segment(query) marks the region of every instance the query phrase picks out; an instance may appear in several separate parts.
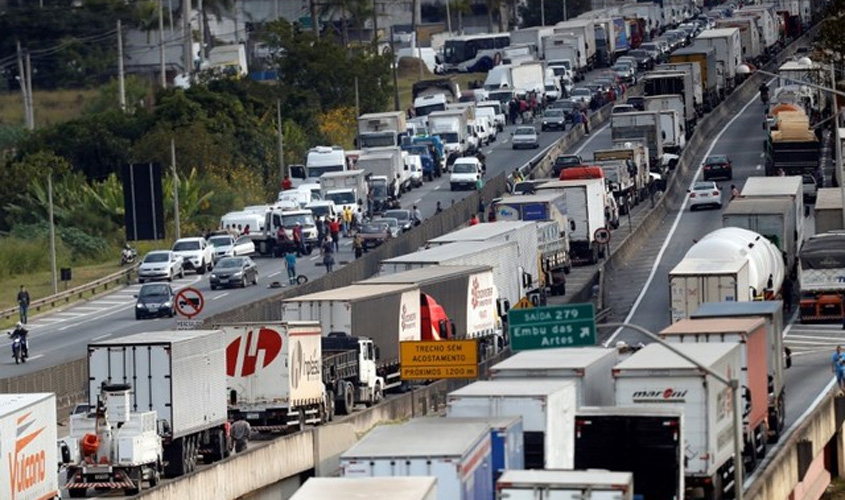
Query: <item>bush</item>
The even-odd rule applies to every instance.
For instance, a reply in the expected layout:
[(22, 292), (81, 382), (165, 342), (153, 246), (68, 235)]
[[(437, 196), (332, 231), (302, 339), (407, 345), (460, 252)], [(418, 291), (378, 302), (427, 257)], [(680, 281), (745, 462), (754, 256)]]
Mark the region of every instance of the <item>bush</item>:
[[(49, 239), (43, 237), (39, 238), (24, 239), (11, 236), (0, 239), (0, 277), (8, 277), (40, 271), (50, 270), (50, 260), (49, 245)], [(57, 241), (57, 256), (66, 255), (66, 252)]]
[[(90, 235), (76, 227), (57, 227), (57, 255), (60, 260), (76, 263), (101, 260), (108, 257), (109, 253), (115, 251), (103, 238)], [(46, 254), (47, 269), (49, 269), (49, 252), (44, 252), (49, 246), (49, 226), (45, 223), (16, 225), (11, 232), (9, 239), (13, 240), (17, 239), (27, 243), (36, 242), (41, 245), (40, 252)]]

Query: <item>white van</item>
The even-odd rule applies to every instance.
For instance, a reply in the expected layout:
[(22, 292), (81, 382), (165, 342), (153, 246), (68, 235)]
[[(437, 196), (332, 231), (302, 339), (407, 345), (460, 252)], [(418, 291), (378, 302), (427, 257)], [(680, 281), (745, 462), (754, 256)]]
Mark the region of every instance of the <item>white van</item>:
[(221, 217), (220, 225), (219, 229), (225, 230), (234, 235), (244, 234), (247, 227), (249, 227), (249, 234), (263, 232), (265, 218), (263, 213), (259, 213), (244, 211), (237, 211), (228, 213)]
[(322, 199), (321, 195), (319, 193), (319, 186), (317, 185), (316, 193), (312, 188), (313, 185), (301, 186), (299, 188), (281, 191), (278, 193), (277, 204), (285, 204), (285, 202), (291, 203), (292, 202), (301, 208), (313, 201), (318, 201)]
[(405, 170), (409, 173), (410, 179), (410, 185), (413, 187), (419, 187), (423, 185), (423, 176), (421, 158), (419, 155), (413, 154), (404, 155), (404, 160)]
[(340, 216), (340, 211), (332, 200), (319, 200), (317, 201), (313, 201), (305, 206), (305, 209), (311, 210), (312, 213), (315, 220), (319, 218), (327, 219), (328, 218), (335, 218)]

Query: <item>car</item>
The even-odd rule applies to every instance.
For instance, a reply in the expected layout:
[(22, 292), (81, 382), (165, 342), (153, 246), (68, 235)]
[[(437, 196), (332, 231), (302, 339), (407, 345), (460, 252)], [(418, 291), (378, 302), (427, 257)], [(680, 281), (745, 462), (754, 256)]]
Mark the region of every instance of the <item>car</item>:
[(556, 157), (552, 168), (551, 177), (555, 179), (559, 178), (561, 171), (567, 168), (583, 165), (583, 160), (579, 155), (569, 154), (564, 154)]
[(400, 229), (403, 232), (409, 231), (413, 227), (412, 212), (406, 209), (392, 209), (384, 211), (381, 215), (382, 218), (392, 218), (397, 220)]
[(709, 181), (700, 181), (694, 183), (691, 189), (688, 190), (689, 198), (690, 212), (702, 207), (715, 207), (720, 209), (722, 206), (722, 193), (720, 188), (715, 182)]
[(423, 169), (421, 156), (416, 154), (408, 154), (405, 158), (405, 169), (409, 171), (410, 181), (410, 186), (415, 188), (423, 186)]
[(513, 132), (512, 141), (512, 149), (527, 148), (539, 148), (539, 144), (536, 129), (532, 126), (520, 126)]
[(633, 105), (629, 104), (622, 104), (618, 105), (614, 105), (611, 110), (611, 114), (619, 114), (632, 112), (636, 112), (637, 110)]
[(389, 226), (387, 222), (372, 221), (367, 223), (362, 224), (358, 233), (361, 237), (363, 245), (365, 249), (374, 248), (391, 239), (392, 235)]
[(387, 223), (390, 231), (391, 237), (398, 237), (402, 232), (399, 222), (396, 218), (390, 217), (388, 218), (384, 217), (380, 217), (372, 220), (371, 222), (378, 222)]
[(656, 62), (661, 63), (667, 61), (668, 57), (657, 43), (653, 42), (645, 43), (640, 45), (639, 49), (648, 51)]
[(171, 281), (176, 277), (183, 278), (184, 274), (183, 259), (171, 251), (164, 250), (160, 251), (152, 251), (146, 254), (138, 268), (138, 281), (143, 284), (147, 280), (165, 279)]
[(150, 317), (159, 317), (163, 316), (171, 318), (175, 316), (175, 295), (173, 290), (169, 284), (159, 283), (152, 284), (144, 284), (139, 291), (134, 297), (136, 298), (135, 316), (137, 320)]
[(181, 238), (175, 242), (172, 248), (172, 252), (183, 259), (183, 264), (186, 269), (194, 270), (198, 274), (203, 274), (213, 268), (215, 260), (214, 257), (214, 247), (203, 238), (199, 237)]
[(249, 235), (243, 235), (236, 238), (228, 235), (217, 235), (209, 237), (208, 242), (213, 245), (215, 261), (227, 257), (246, 255), (252, 255), (255, 251), (255, 245)]
[(632, 57), (636, 62), (638, 70), (650, 70), (654, 68), (655, 62), (650, 52), (643, 50), (636, 49), (628, 51), (628, 57)]
[(552, 129), (559, 130), (565, 130), (567, 119), (566, 113), (562, 109), (550, 108), (543, 113), (542, 120), (541, 130), (544, 131)]
[(244, 288), (250, 284), (257, 285), (258, 281), (258, 270), (256, 264), (250, 257), (244, 256), (237, 257), (226, 257), (220, 260), (213, 269), (210, 278), (210, 288), (215, 291), (218, 287), (239, 286)]
[(617, 62), (612, 68), (623, 82), (630, 83), (635, 83), (636, 77), (635, 67), (629, 64), (622, 62)]
[(818, 185), (817, 181), (813, 175), (809, 174), (802, 174), (802, 183), (803, 197), (805, 202), (814, 202), (817, 198), (818, 189)]
[(723, 154), (709, 155), (705, 160), (703, 166), (702, 176), (705, 181), (717, 178), (732, 180), (733, 176), (732, 171), (732, 163), (728, 156)]
[(574, 113), (587, 109), (581, 101), (574, 101), (567, 99), (561, 99), (550, 104), (546, 109), (562, 109), (567, 119), (567, 121), (572, 122)]
[(450, 188), (453, 192), (458, 189), (476, 189), (478, 178), (483, 175), (483, 167), (480, 161), (475, 157), (470, 157), (457, 158), (452, 166), (450, 178)]
[(645, 98), (642, 96), (631, 96), (627, 98), (626, 103), (631, 105), (638, 111), (645, 111)]
[(572, 89), (569, 100), (577, 102), (583, 103), (584, 106), (588, 108), (593, 100), (594, 92), (593, 90), (585, 86), (580, 86)]
[(334, 218), (340, 216), (340, 211), (332, 200), (319, 200), (317, 201), (313, 201), (305, 206), (305, 209), (311, 210), (312, 214), (315, 219), (320, 217), (325, 218)]

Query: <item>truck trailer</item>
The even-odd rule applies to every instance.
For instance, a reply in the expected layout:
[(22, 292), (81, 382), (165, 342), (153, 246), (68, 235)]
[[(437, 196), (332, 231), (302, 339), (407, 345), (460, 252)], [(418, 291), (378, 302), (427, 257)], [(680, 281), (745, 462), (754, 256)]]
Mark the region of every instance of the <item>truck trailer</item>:
[(794, 202), (786, 197), (775, 198), (755, 197), (740, 197), (732, 200), (722, 213), (723, 227), (740, 227), (761, 234), (771, 241), (781, 252), (785, 263), (788, 279), (793, 279), (797, 271), (796, 267), (797, 259), (797, 243), (796, 239), (797, 227)]
[(570, 499), (593, 500), (634, 500), (633, 475), (629, 472), (542, 470), (527, 470), (523, 471), (508, 471), (497, 482), (497, 498), (513, 500), (545, 500)]
[(346, 498), (351, 499), (386, 500), (438, 500), (437, 491), (437, 477), (368, 477), (364, 478), (318, 477), (311, 477), (298, 489), (294, 493), (289, 500), (325, 500)]
[(790, 200), (794, 206), (792, 218), (796, 224), (795, 233), (796, 249), (800, 250), (805, 237), (804, 224), (805, 209), (803, 195), (803, 180), (801, 176), (771, 177), (752, 176), (747, 178), (740, 195), (744, 198), (754, 198), (761, 197), (766, 198), (783, 197)]
[(61, 498), (56, 470), (59, 463), (57, 452), (57, 430), (55, 393), (31, 393), (29, 394), (0, 394), (0, 446), (3, 456), (3, 465), (0, 469), (0, 481), (4, 498), (19, 500), (57, 500)]
[(684, 63), (688, 62), (697, 63), (700, 68), (701, 83), (703, 100), (703, 112), (709, 112), (719, 104), (721, 87), (717, 84), (720, 80), (717, 75), (716, 49), (712, 47), (700, 46), (692, 46), (679, 49), (673, 52), (669, 56), (669, 63)]
[(742, 49), (739, 28), (722, 28), (720, 29), (708, 29), (703, 31), (696, 38), (692, 48), (711, 47), (716, 50), (717, 76), (720, 80), (723, 94), (719, 97), (723, 98), (732, 92), (736, 85), (736, 69), (742, 62)]
[(801, 293), (800, 304), (800, 319), (802, 323), (819, 322), (841, 322), (845, 316), (845, 263), (845, 232), (835, 231), (816, 235), (806, 241), (799, 254), (799, 281)]
[(603, 179), (585, 179), (579, 180), (551, 181), (540, 185), (535, 188), (539, 195), (547, 191), (552, 191), (565, 194), (567, 214), (569, 225), (569, 238), (573, 264), (595, 264), (599, 259), (604, 257), (606, 252), (605, 245), (600, 244), (595, 238), (597, 230), (607, 228), (606, 209), (608, 205), (607, 196)]

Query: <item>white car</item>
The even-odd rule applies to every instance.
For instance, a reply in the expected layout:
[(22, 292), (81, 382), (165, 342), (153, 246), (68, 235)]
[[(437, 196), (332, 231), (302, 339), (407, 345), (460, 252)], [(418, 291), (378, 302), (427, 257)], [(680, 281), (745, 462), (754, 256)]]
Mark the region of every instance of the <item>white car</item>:
[(702, 207), (713, 207), (721, 209), (722, 205), (722, 193), (720, 188), (715, 182), (709, 181), (695, 182), (691, 190), (688, 189), (690, 212)]
[(538, 148), (539, 146), (538, 138), (536, 129), (532, 126), (519, 126), (512, 135), (512, 149), (527, 148)]
[(214, 257), (214, 247), (201, 237), (193, 237), (176, 240), (172, 248), (172, 252), (183, 258), (183, 264), (186, 269), (192, 269), (198, 274), (203, 274), (213, 268), (215, 260)]
[(214, 255), (215, 261), (225, 257), (232, 257), (237, 256), (250, 255), (255, 252), (255, 246), (249, 235), (245, 235), (235, 238), (229, 235), (218, 235), (209, 237), (208, 243), (212, 245), (214, 249)]
[(176, 277), (180, 278), (184, 277), (183, 259), (171, 251), (163, 250), (161, 251), (154, 251), (147, 253), (141, 262), (138, 269), (138, 278), (139, 284), (149, 280), (164, 279), (171, 281)]
[(459, 189), (475, 189), (478, 177), (482, 176), (483, 171), (481, 163), (476, 157), (463, 157), (457, 159), (452, 166), (450, 178), (450, 187), (452, 191)]

